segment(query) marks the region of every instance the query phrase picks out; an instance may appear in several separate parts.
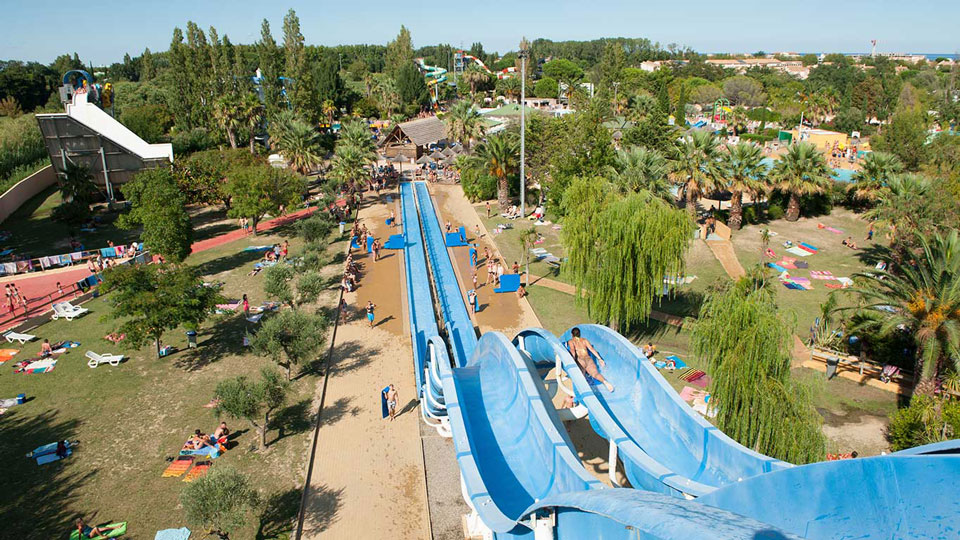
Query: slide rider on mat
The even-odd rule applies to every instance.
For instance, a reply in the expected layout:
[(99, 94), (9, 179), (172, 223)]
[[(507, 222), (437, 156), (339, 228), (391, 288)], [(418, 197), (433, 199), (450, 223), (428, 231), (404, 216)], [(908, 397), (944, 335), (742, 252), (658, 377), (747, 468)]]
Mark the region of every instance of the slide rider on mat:
[(610, 393), (614, 392), (614, 386), (605, 380), (604, 376), (600, 374), (596, 364), (590, 354), (592, 353), (599, 363), (601, 368), (605, 368), (605, 363), (601, 356), (587, 339), (580, 337), (580, 329), (576, 327), (571, 330), (572, 337), (566, 344), (569, 351), (580, 368), (587, 376), (603, 384)]

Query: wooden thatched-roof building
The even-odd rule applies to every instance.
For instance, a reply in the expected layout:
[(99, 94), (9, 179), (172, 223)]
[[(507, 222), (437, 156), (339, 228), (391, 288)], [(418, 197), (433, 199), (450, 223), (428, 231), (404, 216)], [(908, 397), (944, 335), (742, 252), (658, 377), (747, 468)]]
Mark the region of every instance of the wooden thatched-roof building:
[(418, 119), (398, 124), (380, 141), (379, 145), (387, 157), (402, 155), (410, 159), (417, 159), (425, 153), (429, 153), (428, 149), (430, 145), (436, 144), (446, 139), (446, 128), (444, 122), (435, 117)]

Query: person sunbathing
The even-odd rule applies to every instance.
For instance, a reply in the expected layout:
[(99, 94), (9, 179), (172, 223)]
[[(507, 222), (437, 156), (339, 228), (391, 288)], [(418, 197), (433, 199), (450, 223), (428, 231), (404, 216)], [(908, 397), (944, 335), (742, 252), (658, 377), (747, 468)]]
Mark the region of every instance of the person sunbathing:
[(113, 530), (122, 526), (123, 525), (105, 526), (93, 526), (93, 527), (86, 525), (82, 518), (78, 518), (76, 521), (77, 530), (81, 538), (95, 538), (99, 536), (105, 536)]
[(231, 431), (227, 427), (226, 422), (221, 422), (214, 432), (213, 435), (213, 439), (219, 442), (223, 438), (227, 437)]
[(44, 340), (41, 346), (40, 355), (41, 358), (46, 358), (50, 357), (53, 353), (53, 349), (50, 343), (49, 344), (49, 339), (44, 339)]

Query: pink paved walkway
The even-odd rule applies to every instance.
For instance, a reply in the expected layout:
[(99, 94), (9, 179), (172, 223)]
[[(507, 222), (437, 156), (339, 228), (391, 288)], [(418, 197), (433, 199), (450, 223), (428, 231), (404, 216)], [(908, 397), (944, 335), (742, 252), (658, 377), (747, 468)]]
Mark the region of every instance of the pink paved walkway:
[[(91, 272), (82, 265), (74, 269), (26, 274), (14, 282), (28, 300), (28, 309), (26, 313), (19, 306), (11, 317), (5, 305), (0, 306), (0, 332), (20, 324), (28, 318), (44, 313), (53, 302), (74, 297), (77, 292), (76, 282), (89, 276)], [(191, 247), (193, 253), (197, 253), (250, 236), (240, 229), (211, 238), (196, 242)], [(315, 211), (317, 207), (311, 207), (259, 223), (257, 228), (259, 232), (267, 231), (310, 215)], [(57, 282), (62, 284), (65, 294), (61, 296), (58, 292)]]

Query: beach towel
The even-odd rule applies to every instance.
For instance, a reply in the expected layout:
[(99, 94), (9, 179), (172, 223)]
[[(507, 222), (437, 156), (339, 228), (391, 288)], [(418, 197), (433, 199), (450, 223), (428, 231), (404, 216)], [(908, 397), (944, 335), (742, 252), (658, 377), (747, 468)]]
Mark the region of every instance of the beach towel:
[(547, 250), (543, 248), (533, 248), (529, 250), (532, 252), (530, 253), (539, 254), (546, 254)]
[(356, 249), (361, 249), (361, 247), (358, 243), (357, 244), (358, 240), (357, 236), (352, 236), (351, 239), (351, 248)]
[(367, 253), (372, 253), (373, 251), (373, 245), (375, 241), (375, 238), (371, 235), (366, 237), (366, 249)]
[(676, 368), (678, 369), (687, 368), (687, 365), (680, 358), (675, 355), (670, 355), (665, 357), (665, 360), (669, 360), (674, 362)]
[(30, 363), (20, 372), (34, 374), (47, 373), (53, 371), (58, 360), (52, 359), (45, 359)]
[(835, 279), (831, 271), (810, 271), (810, 277), (814, 279), (823, 280), (831, 280)]
[(687, 367), (689, 368), (684, 368), (677, 372), (677, 376), (682, 380), (686, 380), (685, 377), (689, 375), (695, 371), (697, 371), (692, 368)]
[(472, 267), (476, 266), (477, 260), (477, 251), (475, 247), (471, 247), (469, 250), (469, 262), (471, 267)]
[(780, 272), (786, 272), (786, 268), (783, 267), (776, 263), (771, 262), (767, 262), (767, 266), (772, 268)]
[(389, 390), (389, 386), (387, 386), (382, 389), (380, 393), (382, 418), (384, 419), (389, 416), (389, 412), (387, 403), (386, 394)]
[(0, 349), (0, 364), (8, 360), (9, 360), (20, 351), (17, 349)]
[(786, 249), (786, 251), (794, 255), (801, 257), (805, 257), (809, 256), (813, 254), (813, 252), (795, 246), (790, 248)]
[(61, 265), (72, 265), (73, 261), (71, 256), (68, 254), (64, 254), (66, 255), (60, 255), (59, 257), (60, 261), (59, 261)]
[[(107, 535), (101, 535), (93, 538), (92, 540), (100, 540), (122, 536), (126, 533), (127, 526), (127, 522), (118, 522), (98, 526), (103, 527), (117, 527), (117, 528), (110, 530)], [(78, 531), (75, 528), (70, 535), (70, 540), (80, 540), (80, 536)]]
[(178, 477), (184, 474), (194, 462), (194, 456), (187, 455), (185, 456), (178, 456), (163, 472), (161, 476), (165, 478), (170, 477)]
[(780, 267), (787, 269), (797, 269), (798, 267), (792, 262), (791, 262), (784, 260), (782, 260), (777, 263)]
[(494, 293), (503, 293), (516, 292), (520, 286), (520, 274), (505, 274), (501, 276), (500, 283), (500, 287), (494, 289)]
[(256, 252), (267, 251), (273, 248), (269, 245), (260, 245), (258, 246), (249, 246), (243, 249), (244, 252)]
[(179, 455), (182, 456), (207, 456), (211, 458), (211, 459), (215, 459), (220, 456), (220, 448), (218, 447), (205, 446), (201, 449), (187, 450), (180, 450)]
[(189, 540), (191, 532), (188, 528), (184, 527), (178, 529), (169, 529), (158, 531), (155, 536), (154, 540)]
[(684, 387), (679, 394), (679, 396), (683, 401), (688, 402), (692, 401), (696, 396), (698, 392), (695, 388), (688, 386), (684, 386)]
[(187, 474), (183, 479), (184, 482), (191, 482), (205, 475), (211, 466), (211, 462), (207, 461), (202, 462), (198, 462)]
[(445, 234), (445, 245), (448, 247), (460, 247), (468, 245), (465, 241), (463, 237), (460, 232), (453, 232)]
[(827, 283), (826, 282), (825, 287), (832, 289), (843, 289), (844, 285), (843, 284), (835, 283)]
[(698, 380), (706, 375), (706, 373), (700, 370), (696, 369), (692, 369), (680, 377), (683, 381), (692, 382)]
[(798, 269), (806, 269), (810, 266), (807, 262), (803, 261), (797, 261), (793, 263), (796, 267)]
[(799, 247), (804, 249), (813, 253), (816, 253), (819, 249), (810, 244), (804, 242), (800, 242), (798, 246)]
[(701, 388), (706, 388), (713, 380), (707, 375), (705, 374), (701, 376), (692, 380), (686, 381), (692, 384)]
[(9, 249), (5, 249), (2, 251), (0, 251), (0, 256), (6, 256), (11, 254), (15, 251), (11, 248), (7, 248)]
[(835, 280), (840, 282), (840, 283), (846, 287), (852, 286), (853, 285), (853, 281), (851, 278), (847, 277), (835, 277)]

